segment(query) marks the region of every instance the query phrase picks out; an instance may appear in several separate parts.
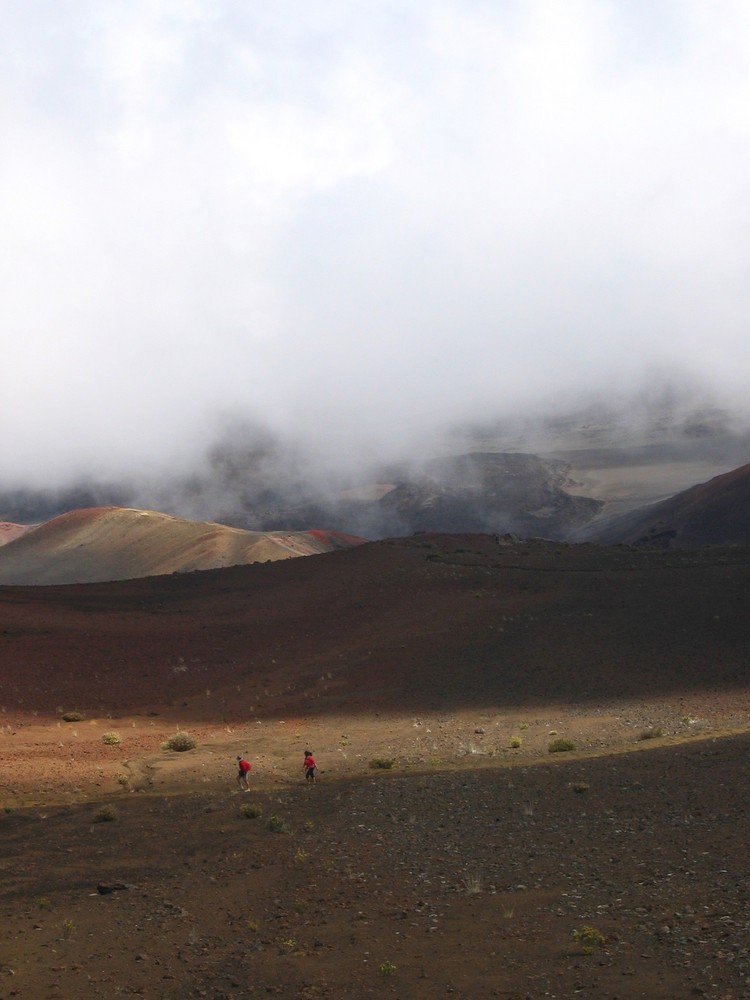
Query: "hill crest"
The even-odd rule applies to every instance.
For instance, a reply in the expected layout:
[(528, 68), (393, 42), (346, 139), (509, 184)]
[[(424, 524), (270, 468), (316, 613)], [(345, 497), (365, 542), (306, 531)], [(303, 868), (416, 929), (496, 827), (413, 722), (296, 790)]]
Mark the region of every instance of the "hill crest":
[(44, 585), (103, 582), (219, 568), (256, 562), (266, 562), (322, 553), (363, 543), (363, 539), (337, 532), (324, 530), (260, 532), (231, 527), (214, 522), (191, 521), (156, 511), (108, 506), (73, 510), (20, 533), (0, 549), (0, 585)]

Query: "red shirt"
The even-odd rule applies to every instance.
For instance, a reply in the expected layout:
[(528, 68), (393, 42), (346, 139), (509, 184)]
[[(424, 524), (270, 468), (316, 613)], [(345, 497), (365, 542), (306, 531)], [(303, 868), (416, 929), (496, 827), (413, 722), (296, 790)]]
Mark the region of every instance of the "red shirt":
[(238, 762), (239, 769), (242, 773), (246, 773), (250, 770), (252, 765), (248, 761), (243, 758), (243, 759)]
[(306, 769), (317, 767), (314, 758), (311, 756), (306, 756), (304, 760), (303, 767)]

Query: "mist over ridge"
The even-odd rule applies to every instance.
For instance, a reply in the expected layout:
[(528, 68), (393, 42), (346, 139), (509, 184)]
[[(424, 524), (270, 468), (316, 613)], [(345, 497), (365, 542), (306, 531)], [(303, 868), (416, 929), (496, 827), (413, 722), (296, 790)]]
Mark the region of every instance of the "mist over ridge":
[(0, 488), (0, 522), (38, 523), (75, 508), (115, 505), (158, 511), (195, 521), (214, 521), (256, 531), (301, 530), (319, 526), (371, 538), (407, 535), (417, 531), (504, 532), (563, 539), (573, 536), (604, 511), (611, 516), (664, 498), (745, 463), (750, 453), (750, 425), (742, 411), (718, 405), (718, 400), (690, 384), (656, 380), (636, 393), (581, 400), (578, 408), (453, 426), (408, 443), (409, 454), (402, 438), (376, 451), (335, 449), (336, 441), (284, 437), (239, 415), (225, 422), (213, 443), (186, 468), (166, 464), (158, 475), (148, 471), (111, 478), (91, 474), (47, 487)]
[[(493, 5), (476, 0), (372, 5), (355, 13), (339, 0), (295, 9), (218, 0), (136, 0), (126, 6), (29, 0), (0, 11), (0, 121), (6, 141), (0, 176), (0, 319), (4, 352), (0, 375), (0, 491), (119, 483), (148, 500), (162, 483), (168, 510), (211, 517), (210, 486), (190, 487), (220, 463), (216, 450), (263, 452), (254, 462), (292, 493), (298, 483), (350, 489), (391, 463), (407, 463), (412, 475), (423, 459), (478, 450), (544, 453), (543, 416), (581, 412), (595, 399), (647, 435), (648, 395), (673, 382), (691, 410), (733, 410), (746, 392), (747, 241), (750, 186), (750, 19), (741, 4), (724, 4), (719, 15), (698, 0), (633, 4), (624, 0), (580, 0), (570, 10), (526, 0)], [(617, 443), (640, 440), (627, 423)]]

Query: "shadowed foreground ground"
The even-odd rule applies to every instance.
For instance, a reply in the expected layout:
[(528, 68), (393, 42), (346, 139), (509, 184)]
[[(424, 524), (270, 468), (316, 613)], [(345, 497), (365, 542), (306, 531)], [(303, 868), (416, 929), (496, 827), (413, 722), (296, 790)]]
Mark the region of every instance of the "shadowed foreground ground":
[[(733, 998), (750, 996), (750, 914), (746, 902), (748, 807), (747, 551), (717, 550), (680, 555), (465, 538), (421, 538), (280, 564), (95, 587), (0, 589), (3, 719), (0, 735), (0, 914), (0, 998), (205, 997), (454, 997)], [(254, 764), (251, 793), (240, 794), (233, 782), (234, 756), (245, 750)], [(176, 728), (188, 728), (198, 739), (197, 749), (175, 755), (160, 746)], [(315, 788), (302, 783), (302, 750), (311, 743), (322, 769)], [(572, 935), (588, 924), (604, 937), (588, 955)], [(549, 754), (549, 743), (562, 736), (576, 742), (575, 752)], [(80, 708), (80, 722), (62, 722), (61, 711)], [(112, 805), (115, 819), (97, 822), (100, 808)], [(241, 806), (256, 805), (262, 814), (248, 819)], [(101, 741), (109, 731), (119, 732), (119, 745)], [(96, 886), (126, 886), (102, 895)]]

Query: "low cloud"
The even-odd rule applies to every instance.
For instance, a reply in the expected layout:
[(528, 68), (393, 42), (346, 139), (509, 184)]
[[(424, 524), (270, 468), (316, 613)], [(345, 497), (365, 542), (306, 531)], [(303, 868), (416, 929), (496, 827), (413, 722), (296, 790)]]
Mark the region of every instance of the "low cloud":
[(384, 0), (359, 11), (344, 3), (248, 5), (212, 0), (67, 4), (30, 0), (0, 13), (0, 83), (8, 97), (0, 113), (6, 148), (0, 169), (1, 483), (61, 484), (82, 477), (185, 475), (235, 423), (246, 422), (330, 468), (418, 453), (460, 424), (521, 416), (634, 393), (640, 385), (674, 379), (731, 408), (741, 400), (745, 381), (750, 178), (750, 15), (740, 2), (709, 11), (698, 0), (644, 5), (617, 0), (580, 0), (562, 7), (523, 0), (501, 5), (453, 0), (397, 6)]

